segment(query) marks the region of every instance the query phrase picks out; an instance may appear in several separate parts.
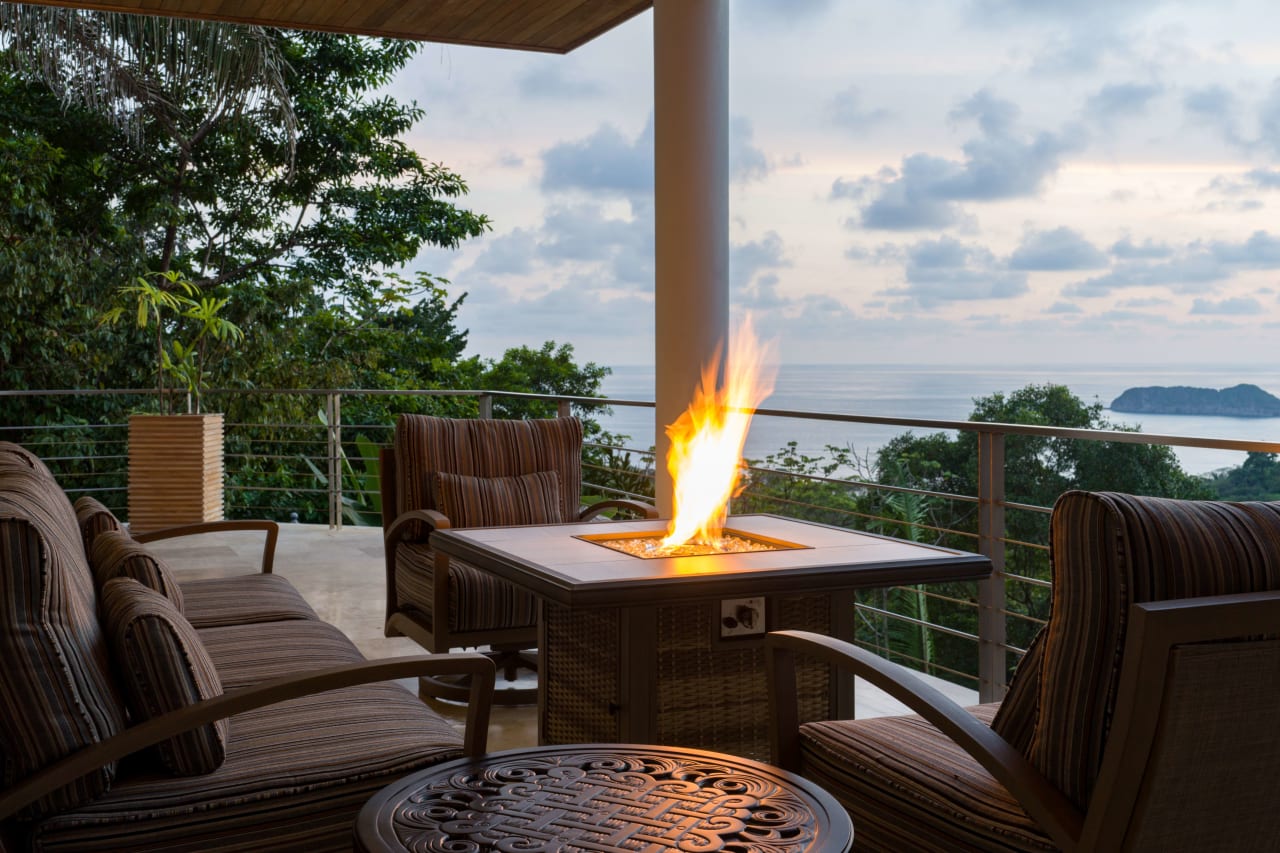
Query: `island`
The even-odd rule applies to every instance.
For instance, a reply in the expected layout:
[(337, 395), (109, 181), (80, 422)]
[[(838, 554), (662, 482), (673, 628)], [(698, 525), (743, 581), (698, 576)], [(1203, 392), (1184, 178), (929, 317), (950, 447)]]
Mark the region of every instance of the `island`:
[(1221, 390), (1183, 386), (1163, 387), (1159, 386), (1129, 388), (1111, 403), (1110, 409), (1115, 412), (1129, 413), (1245, 417), (1280, 417), (1280, 399), (1254, 384), (1240, 384)]

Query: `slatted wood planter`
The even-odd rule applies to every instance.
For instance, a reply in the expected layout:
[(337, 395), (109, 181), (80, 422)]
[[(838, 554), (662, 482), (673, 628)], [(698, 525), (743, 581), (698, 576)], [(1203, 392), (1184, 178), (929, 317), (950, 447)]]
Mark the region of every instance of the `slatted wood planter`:
[(223, 519), (223, 414), (136, 415), (129, 418), (128, 504), (130, 529), (139, 532), (180, 524)]

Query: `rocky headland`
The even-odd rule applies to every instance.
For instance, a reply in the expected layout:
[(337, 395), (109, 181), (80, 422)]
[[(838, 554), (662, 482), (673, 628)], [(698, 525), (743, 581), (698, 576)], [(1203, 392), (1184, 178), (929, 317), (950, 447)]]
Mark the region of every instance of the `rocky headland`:
[(1220, 390), (1185, 386), (1152, 386), (1127, 389), (1111, 403), (1110, 408), (1114, 412), (1150, 414), (1197, 415), (1240, 417), (1280, 417), (1280, 399), (1259, 387), (1251, 384), (1242, 384)]

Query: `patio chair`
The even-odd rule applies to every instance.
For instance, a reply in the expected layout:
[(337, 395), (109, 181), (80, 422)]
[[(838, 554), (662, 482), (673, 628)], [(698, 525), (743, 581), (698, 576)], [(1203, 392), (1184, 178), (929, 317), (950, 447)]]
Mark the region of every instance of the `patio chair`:
[[(393, 446), (381, 451), (381, 484), (387, 587), (386, 636), (408, 636), (429, 650), (487, 646), (506, 682), (514, 682), (521, 667), (536, 670), (536, 658), (528, 652), (537, 646), (535, 599), (529, 594), (479, 568), (434, 552), (429, 541), (433, 531), (450, 528), (582, 522), (611, 509), (656, 518), (654, 507), (628, 500), (606, 500), (581, 508), (583, 427), (577, 418), (522, 420), (460, 419), (403, 414), (397, 418)], [(421, 695), (450, 699), (466, 698), (466, 686), (425, 678), (420, 685)], [(511, 687), (496, 690), (495, 703), (514, 704), (536, 701), (536, 687)]]
[[(963, 709), (905, 669), (850, 644), (802, 632), (780, 632), (766, 637), (774, 704), (773, 760), (826, 787), (852, 813), (857, 850), (1094, 850), (1225, 851), (1276, 849), (1280, 820), (1274, 796), (1280, 753), (1274, 734), (1280, 722), (1280, 503), (1193, 502), (1105, 493), (1069, 492), (1058, 499), (1051, 522), (1053, 596), (1050, 618), (1018, 666), (1003, 704)], [(809, 654), (848, 669), (891, 694), (919, 715), (798, 724), (793, 703), (794, 657)]]

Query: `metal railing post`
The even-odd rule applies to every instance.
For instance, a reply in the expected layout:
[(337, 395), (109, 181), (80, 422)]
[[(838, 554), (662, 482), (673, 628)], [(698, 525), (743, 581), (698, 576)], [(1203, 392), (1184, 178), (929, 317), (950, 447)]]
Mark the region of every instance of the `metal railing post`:
[(342, 530), (342, 477), (341, 454), (341, 394), (336, 391), (330, 391), (327, 395), (327, 417), (328, 493), (329, 503), (328, 522), (331, 529)]
[(572, 409), (570, 401), (564, 400), (559, 400), (557, 406), (557, 416), (561, 418), (566, 418), (570, 417), (572, 413)]
[(979, 583), (978, 604), (979, 667), (979, 702), (986, 703), (1001, 700), (1006, 692), (1006, 623), (1004, 614), (1007, 608), (1005, 586), (1005, 435), (999, 432), (980, 430), (978, 434), (978, 518), (979, 552), (991, 560), (993, 571), (990, 578)]
[(493, 396), (489, 394), (479, 394), (478, 399), (479, 418), (484, 419), (492, 419), (493, 415)]

